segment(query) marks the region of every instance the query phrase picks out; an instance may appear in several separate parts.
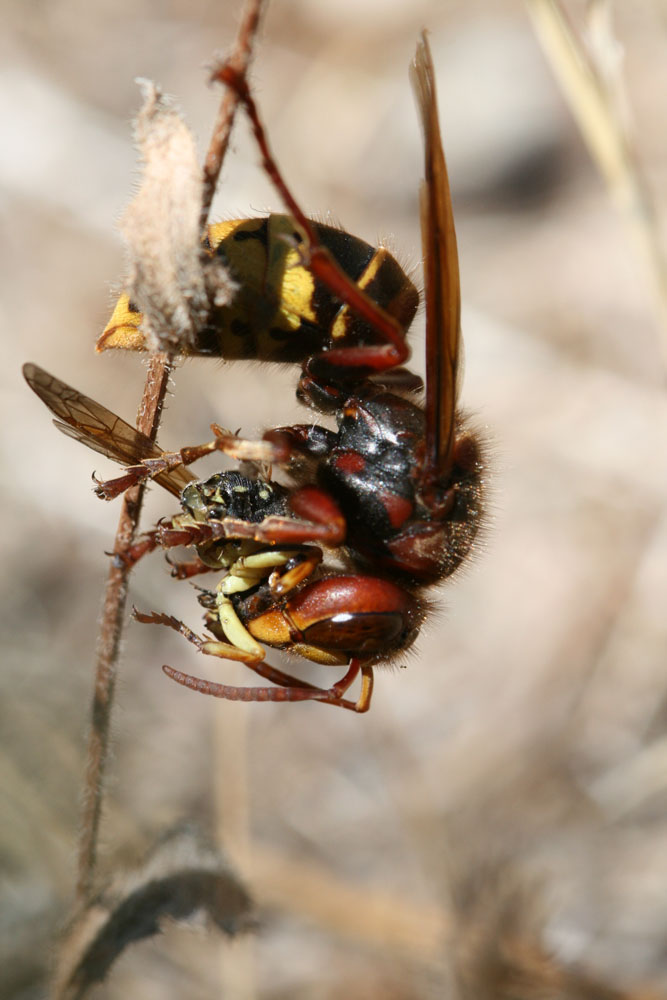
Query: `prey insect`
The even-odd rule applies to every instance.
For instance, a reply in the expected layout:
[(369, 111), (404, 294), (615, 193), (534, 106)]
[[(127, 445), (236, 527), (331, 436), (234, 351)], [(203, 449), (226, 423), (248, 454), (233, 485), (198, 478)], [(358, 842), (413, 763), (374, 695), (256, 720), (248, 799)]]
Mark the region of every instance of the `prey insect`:
[[(241, 662), (277, 687), (239, 687), (198, 680), (166, 666), (162, 669), (173, 679), (205, 693), (233, 700), (256, 701), (294, 701), (317, 700), (359, 712), (367, 711), (373, 688), (372, 663), (409, 646), (421, 621), (421, 605), (394, 582), (378, 576), (339, 573), (322, 566), (322, 549), (293, 540), (305, 536), (333, 546), (341, 540), (342, 518), (336, 504), (321, 496), (315, 522), (300, 521), (299, 510), (310, 507), (314, 487), (290, 490), (257, 474), (254, 478), (236, 471), (221, 472), (200, 483), (183, 464), (160, 472), (154, 477), (166, 490), (180, 498), (183, 512), (167, 519), (137, 541), (124, 557), (131, 564), (158, 547), (194, 546), (198, 557), (190, 562), (173, 564), (173, 575), (184, 580), (209, 570), (224, 574), (214, 591), (203, 591), (200, 597), (210, 637), (202, 638), (177, 619), (161, 613), (133, 613), (136, 621), (163, 625), (178, 631), (202, 653)], [(28, 363), (23, 370), (29, 385), (55, 415), (58, 428), (103, 455), (121, 463), (156, 460), (164, 454), (157, 445), (111, 411), (36, 366)], [(261, 642), (324, 665), (348, 666), (344, 677), (329, 688), (319, 688), (267, 664)], [(361, 672), (361, 692), (356, 702), (345, 698), (345, 693)], [(220, 434), (228, 443), (236, 439)]]
[[(248, 359), (276, 362), (300, 362), (309, 356), (351, 345), (368, 348), (372, 357), (378, 332), (348, 306), (343, 304), (304, 262), (305, 239), (289, 216), (273, 214), (268, 217), (221, 222), (209, 225), (204, 241), (204, 251), (219, 256), (238, 288), (231, 303), (211, 311), (208, 323), (198, 331), (195, 342), (186, 347), (189, 354), (221, 357), (227, 360)], [(416, 287), (386, 248), (376, 248), (342, 230), (310, 220), (308, 224), (317, 241), (337, 263), (356, 294), (369, 296), (396, 324), (400, 349), (405, 352), (404, 333), (413, 320), (420, 299)], [(98, 352), (109, 349), (144, 350), (148, 349), (142, 328), (143, 316), (126, 293), (121, 295), (97, 344)]]

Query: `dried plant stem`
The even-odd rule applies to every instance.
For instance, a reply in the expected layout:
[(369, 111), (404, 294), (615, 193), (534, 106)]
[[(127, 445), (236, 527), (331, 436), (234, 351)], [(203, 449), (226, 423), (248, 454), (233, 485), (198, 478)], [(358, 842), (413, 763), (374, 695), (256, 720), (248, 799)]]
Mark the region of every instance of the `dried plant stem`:
[[(88, 748), (78, 853), (76, 896), (77, 908), (84, 908), (91, 898), (95, 881), (104, 781), (109, 742), (110, 724), (127, 592), (129, 570), (121, 564), (122, 560), (115, 560), (110, 567), (101, 621), (90, 732)], [(237, 97), (227, 90), (223, 97), (206, 158), (204, 170), (204, 187), (201, 217), (202, 229), (206, 224), (213, 196), (228, 144), (237, 104)], [(171, 369), (171, 360), (165, 353), (156, 353), (150, 360), (144, 391), (137, 419), (137, 428), (152, 438), (156, 437)], [(246, 0), (231, 60), (239, 72), (246, 73), (266, 0)], [(113, 551), (119, 555), (131, 544), (138, 524), (144, 488), (138, 486), (125, 494)]]
[[(227, 151), (238, 100), (237, 94), (232, 89), (226, 89), (223, 95), (204, 164), (203, 173), (204, 187), (202, 199), (201, 220), (202, 231), (206, 225), (222, 165)], [(266, 0), (247, 0), (244, 8), (235, 46), (229, 61), (235, 72), (244, 77), (249, 67), (254, 45)]]
[(588, 50), (568, 19), (560, 0), (526, 0), (537, 33), (591, 154), (626, 222), (637, 252), (650, 278), (661, 328), (661, 351), (664, 365), (667, 369), (667, 261), (660, 237), (652, 196), (641, 172), (627, 125), (627, 106), (624, 101), (620, 64), (616, 57), (619, 48), (611, 34), (609, 5), (593, 5), (591, 29), (597, 27), (598, 51)]
[[(89, 901), (93, 888), (103, 792), (103, 781), (108, 753), (110, 723), (127, 591), (129, 569), (119, 558), (110, 564), (99, 636), (94, 693), (92, 708), (78, 856), (78, 874), (76, 892), (77, 903), (81, 908)], [(155, 354), (150, 359), (143, 395), (137, 418), (137, 428), (153, 440), (156, 436), (171, 368), (167, 354)], [(143, 496), (144, 486), (138, 486), (125, 493), (114, 546), (114, 553), (121, 555), (132, 543), (137, 528)]]

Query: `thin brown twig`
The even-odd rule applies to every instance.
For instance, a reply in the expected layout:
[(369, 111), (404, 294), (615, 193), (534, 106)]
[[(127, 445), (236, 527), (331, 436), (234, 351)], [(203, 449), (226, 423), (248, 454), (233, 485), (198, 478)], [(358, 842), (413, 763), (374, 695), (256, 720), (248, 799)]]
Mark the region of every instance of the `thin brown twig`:
[[(103, 787), (109, 743), (110, 725), (128, 585), (129, 569), (117, 558), (110, 566), (103, 608), (97, 657), (94, 695), (92, 709), (78, 851), (76, 902), (80, 909), (90, 901), (94, 887), (102, 806)], [(220, 171), (227, 150), (237, 104), (236, 94), (226, 91), (223, 97), (205, 160), (201, 223), (205, 227)], [(168, 354), (158, 353), (151, 357), (137, 420), (138, 429), (152, 438), (156, 438), (172, 364)], [(232, 64), (245, 74), (249, 64), (254, 43), (266, 0), (246, 0), (231, 58)], [(114, 554), (121, 555), (132, 543), (138, 524), (143, 496), (143, 487), (135, 487), (125, 494), (114, 546)]]
[[(95, 685), (92, 707), (78, 857), (77, 902), (81, 907), (89, 900), (93, 889), (102, 801), (102, 784), (108, 753), (110, 722), (130, 567), (120, 557), (111, 562), (106, 588), (98, 646)], [(152, 356), (149, 363), (143, 395), (137, 418), (137, 428), (152, 439), (156, 438), (171, 368), (168, 355), (159, 353)], [(124, 496), (114, 547), (114, 555), (121, 556), (132, 544), (138, 523), (143, 498), (144, 486), (129, 489)]]
[[(238, 102), (238, 95), (230, 87), (223, 94), (203, 168), (203, 190), (200, 222), (202, 230), (205, 228), (222, 166), (228, 147)], [(235, 72), (244, 79), (250, 64), (253, 48), (266, 0), (247, 0), (240, 24), (236, 43), (229, 61)]]

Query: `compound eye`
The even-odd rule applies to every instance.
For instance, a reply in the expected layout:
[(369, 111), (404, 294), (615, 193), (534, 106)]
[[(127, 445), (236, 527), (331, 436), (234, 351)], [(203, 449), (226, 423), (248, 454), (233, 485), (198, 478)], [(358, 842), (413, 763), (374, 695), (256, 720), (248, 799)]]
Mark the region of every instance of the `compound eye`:
[(202, 484), (196, 482), (188, 485), (183, 491), (181, 495), (181, 502), (183, 509), (197, 521), (203, 521), (207, 518), (208, 512), (208, 507), (202, 489)]

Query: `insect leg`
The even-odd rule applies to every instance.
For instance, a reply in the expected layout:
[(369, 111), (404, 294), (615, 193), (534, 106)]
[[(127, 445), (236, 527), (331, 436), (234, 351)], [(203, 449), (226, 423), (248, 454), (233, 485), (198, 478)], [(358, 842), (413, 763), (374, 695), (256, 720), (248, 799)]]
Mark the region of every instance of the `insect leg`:
[(269, 585), (273, 594), (277, 597), (283, 596), (296, 588), (310, 576), (321, 562), (323, 557), (321, 549), (313, 547), (308, 547), (308, 552), (302, 554), (301, 558), (292, 560), (292, 564), (283, 572), (277, 570), (272, 573), (269, 579)]
[(185, 580), (201, 574), (213, 572), (219, 572), (219, 568), (208, 565), (203, 560), (198, 557), (188, 560), (173, 560), (166, 556), (166, 560), (171, 568), (171, 575), (174, 579)]
[(247, 590), (259, 583), (268, 576), (269, 587), (275, 596), (282, 596), (294, 589), (310, 576), (322, 561), (323, 557), (321, 549), (312, 546), (290, 549), (269, 549), (247, 556), (242, 556), (231, 565), (224, 579), (219, 586), (219, 590), (227, 596)]
[[(123, 553), (113, 553), (114, 559), (118, 560), (125, 566), (131, 568), (142, 558), (159, 547), (166, 549), (176, 547), (202, 544), (212, 539), (213, 535), (211, 527), (207, 524), (195, 522), (187, 523), (183, 517), (179, 515), (178, 519), (172, 519), (158, 525), (158, 527), (142, 535), (136, 543)], [(206, 567), (202, 564), (201, 570), (196, 568), (182, 576), (179, 568), (173, 575), (178, 578), (183, 579), (198, 572), (203, 572)], [(189, 564), (176, 564), (177, 568)]]
[(136, 465), (128, 466), (123, 475), (110, 480), (102, 481), (95, 479), (95, 492), (100, 499), (110, 500), (114, 499), (131, 487), (189, 465), (210, 454), (220, 452), (236, 459), (270, 463), (276, 460), (275, 450), (269, 442), (240, 439), (221, 428), (216, 424), (212, 424), (211, 428), (214, 434), (213, 440), (199, 445), (187, 446), (175, 452), (163, 452), (157, 457), (146, 458)]
[[(347, 525), (339, 506), (331, 496), (320, 488), (308, 486), (296, 490), (290, 495), (289, 504), (295, 517), (272, 515), (259, 522), (251, 522), (236, 518), (211, 519), (205, 527), (212, 532), (208, 537), (214, 540), (225, 539), (246, 539), (278, 545), (296, 545), (312, 542), (333, 546), (341, 545), (346, 537)], [(179, 544), (192, 544), (186, 541)]]
[[(169, 677), (178, 683), (205, 694), (230, 700), (255, 701), (292, 701), (317, 700), (359, 712), (368, 711), (372, 689), (372, 669), (353, 659), (345, 676), (329, 689), (322, 689), (296, 678), (273, 667), (262, 659), (256, 659), (253, 653), (222, 642), (212, 642), (202, 639), (180, 620), (162, 613), (142, 613), (133, 608), (133, 618), (142, 623), (164, 625), (179, 633), (196, 647), (202, 653), (230, 660), (242, 662), (260, 676), (278, 685), (276, 688), (251, 688), (231, 686), (208, 681), (186, 674), (166, 665), (162, 669)], [(354, 703), (342, 697), (359, 673), (360, 668), (363, 674), (361, 697)], [(264, 651), (259, 647), (263, 658)]]
[[(314, 700), (360, 713), (366, 712), (370, 706), (373, 683), (372, 667), (353, 659), (344, 678), (329, 689), (320, 689), (282, 673), (265, 662), (258, 664), (248, 664), (257, 673), (282, 686), (273, 688), (263, 687), (240, 687), (221, 684), (196, 677), (176, 670), (165, 664), (162, 669), (175, 682), (206, 695), (235, 701), (274, 702), (296, 702)], [(356, 702), (343, 698), (343, 694), (362, 669), (362, 690)]]
[(259, 657), (252, 651), (226, 643), (207, 640), (199, 636), (180, 620), (167, 614), (155, 612), (141, 612), (133, 608), (132, 617), (137, 621), (144, 624), (156, 624), (166, 626), (179, 633), (197, 648), (200, 652), (226, 659), (243, 662), (250, 666), (256, 661), (260, 661), (264, 654), (262, 647), (258, 647), (260, 653)]
[[(301, 681), (269, 665), (263, 660), (256, 661), (253, 655), (234, 646), (221, 642), (211, 642), (200, 637), (181, 621), (172, 616), (157, 612), (143, 613), (133, 608), (133, 618), (140, 623), (164, 625), (177, 632), (189, 641), (202, 653), (226, 659), (242, 662), (260, 676), (276, 684), (290, 687), (299, 686), (317, 692), (321, 690), (305, 681)], [(173, 668), (165, 667), (165, 672), (170, 676)]]

